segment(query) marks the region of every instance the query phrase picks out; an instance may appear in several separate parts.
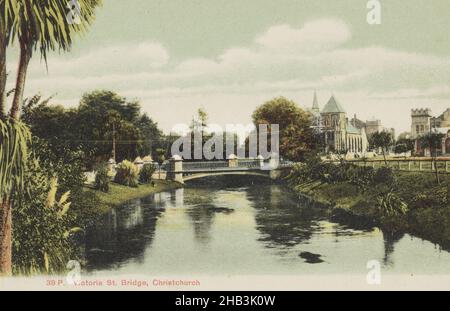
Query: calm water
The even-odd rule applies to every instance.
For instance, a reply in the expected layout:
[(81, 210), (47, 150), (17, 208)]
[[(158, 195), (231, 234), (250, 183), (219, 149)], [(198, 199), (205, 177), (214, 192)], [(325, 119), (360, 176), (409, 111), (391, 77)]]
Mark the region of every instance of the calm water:
[(89, 272), (96, 274), (176, 274), (204, 274), (213, 275), (256, 274), (367, 273), (367, 261), (375, 259), (380, 261), (383, 271), (409, 274), (450, 273), (450, 254), (432, 243), (407, 235), (386, 238), (379, 229), (358, 224), (340, 223), (329, 219), (324, 210), (301, 204), (282, 186), (246, 182), (251, 186), (231, 187), (225, 184), (186, 188), (157, 194), (148, 198), (134, 201), (109, 213), (87, 232), (86, 246)]

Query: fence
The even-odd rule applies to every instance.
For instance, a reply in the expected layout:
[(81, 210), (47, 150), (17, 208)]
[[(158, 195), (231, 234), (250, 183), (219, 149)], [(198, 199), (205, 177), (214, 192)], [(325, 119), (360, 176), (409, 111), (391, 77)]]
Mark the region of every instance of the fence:
[(365, 161), (359, 160), (352, 161), (350, 162), (357, 165), (378, 168), (385, 166), (391, 167), (392, 169), (401, 171), (422, 172), (435, 172), (437, 167), (438, 172), (446, 173), (450, 173), (450, 160), (439, 160), (434, 161), (431, 159), (421, 159), (423, 160), (415, 159), (388, 159), (386, 164), (384, 160), (369, 160)]

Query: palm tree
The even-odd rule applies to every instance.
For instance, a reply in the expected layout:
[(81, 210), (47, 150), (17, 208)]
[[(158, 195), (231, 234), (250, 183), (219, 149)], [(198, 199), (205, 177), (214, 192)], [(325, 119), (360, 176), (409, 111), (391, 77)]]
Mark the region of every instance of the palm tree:
[(95, 8), (101, 4), (103, 0), (78, 0), (80, 23), (70, 23), (67, 18), (68, 12), (67, 10), (68, 0), (4, 0), (12, 2), (15, 7), (16, 16), (12, 28), (12, 39), (17, 38), (20, 46), (20, 53), (19, 66), (17, 74), (16, 89), (11, 110), (11, 118), (18, 119), (24, 91), (28, 66), (34, 51), (38, 48), (41, 55), (45, 62), (47, 61), (47, 52), (56, 50), (65, 51), (69, 50), (72, 44), (72, 35), (75, 33), (84, 33), (95, 18)]
[[(84, 33), (94, 19), (95, 8), (101, 4), (103, 0), (77, 0), (80, 9), (79, 13), (80, 23), (69, 23), (67, 17), (67, 0), (0, 0), (0, 6), (1, 20), (0, 25), (3, 29), (0, 35), (0, 52), (5, 49), (8, 42), (13, 41), (17, 38), (20, 46), (20, 57), (14, 96), (10, 114), (11, 119), (0, 119), (0, 201), (1, 205), (0, 216), (0, 274), (10, 275), (12, 271), (11, 257), (12, 231), (12, 222), (11, 215), (12, 205), (11, 198), (15, 190), (19, 192), (23, 185), (23, 174), (27, 156), (27, 144), (30, 138), (29, 130), (19, 120), (19, 113), (22, 103), (28, 65), (35, 50), (39, 48), (42, 57), (46, 62), (48, 50), (60, 50), (67, 51), (72, 43), (72, 34), (77, 33)], [(0, 63), (1, 75), (4, 70), (3, 59)], [(5, 82), (2, 75), (0, 86)], [(6, 97), (0, 88), (2, 98)], [(4, 101), (3, 99), (1, 108), (4, 109)], [(9, 30), (4, 35), (3, 30)]]
[(4, 118), (6, 111), (6, 96), (5, 92), (6, 80), (6, 50), (7, 46), (6, 39), (6, 30), (3, 22), (3, 18), (0, 18), (0, 118)]
[(6, 115), (6, 94), (5, 90), (7, 75), (6, 60), (7, 48), (9, 41), (10, 33), (11, 35), (12, 22), (14, 18), (14, 12), (11, 8), (11, 0), (0, 0), (0, 118), (4, 119)]

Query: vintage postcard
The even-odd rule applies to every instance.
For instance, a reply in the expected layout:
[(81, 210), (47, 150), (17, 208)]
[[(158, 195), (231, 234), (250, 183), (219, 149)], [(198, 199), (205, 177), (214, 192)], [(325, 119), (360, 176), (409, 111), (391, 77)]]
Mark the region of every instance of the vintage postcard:
[[(92, 291), (300, 290), (450, 290), (450, 2), (446, 0), (120, 0), (0, 0), (0, 290)], [(272, 305), (271, 295), (250, 301), (232, 300), (236, 304)], [(195, 303), (183, 295), (176, 305), (189, 305)]]

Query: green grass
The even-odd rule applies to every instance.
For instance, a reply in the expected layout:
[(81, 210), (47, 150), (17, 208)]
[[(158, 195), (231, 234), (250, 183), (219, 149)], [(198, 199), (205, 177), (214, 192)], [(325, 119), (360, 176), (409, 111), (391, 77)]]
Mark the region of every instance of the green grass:
[(180, 183), (172, 182), (168, 181), (156, 180), (154, 186), (150, 184), (141, 184), (135, 188), (125, 186), (114, 183), (110, 183), (110, 188), (108, 194), (97, 190), (90, 189), (87, 191), (91, 191), (96, 194), (100, 201), (99, 213), (103, 213), (114, 207), (116, 207), (124, 204), (128, 201), (145, 197), (151, 195), (151, 194), (181, 187)]
[[(450, 249), (450, 203), (447, 199), (450, 195), (450, 174), (440, 174), (441, 185), (437, 184), (434, 174), (422, 172), (395, 172), (397, 183), (396, 192), (409, 206), (409, 213), (404, 217), (396, 220), (395, 225), (402, 230), (440, 244), (444, 249)], [(356, 186), (345, 182), (334, 184), (329, 184), (317, 182), (311, 182), (295, 186), (295, 190), (317, 202), (328, 206), (331, 210), (336, 209), (344, 210), (355, 216), (363, 216), (377, 222), (381, 225), (385, 225), (375, 212), (375, 208), (377, 204), (377, 198), (382, 188), (372, 187), (363, 192)]]

